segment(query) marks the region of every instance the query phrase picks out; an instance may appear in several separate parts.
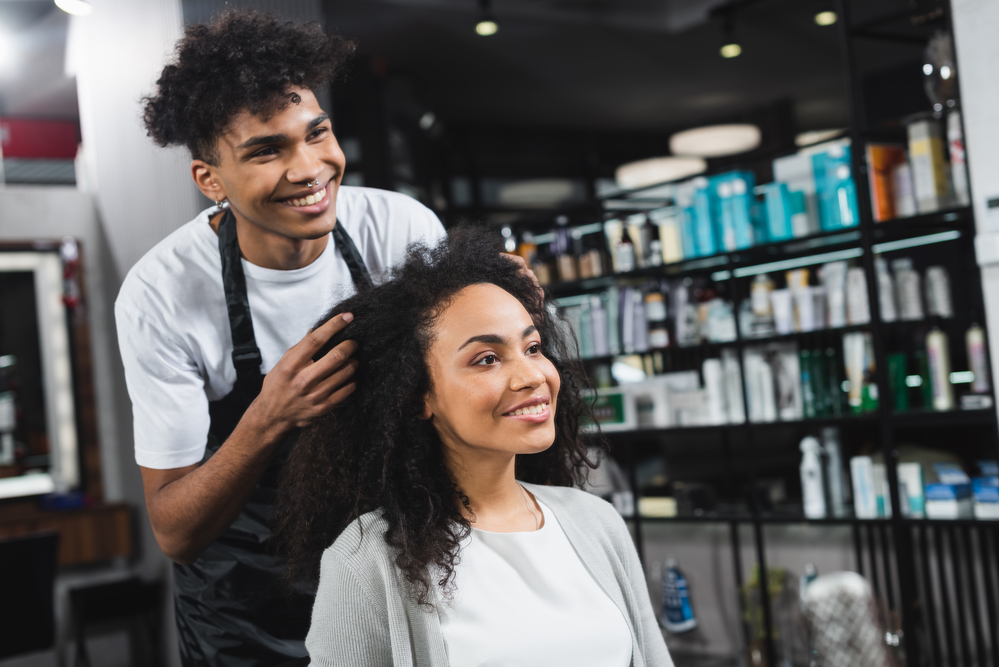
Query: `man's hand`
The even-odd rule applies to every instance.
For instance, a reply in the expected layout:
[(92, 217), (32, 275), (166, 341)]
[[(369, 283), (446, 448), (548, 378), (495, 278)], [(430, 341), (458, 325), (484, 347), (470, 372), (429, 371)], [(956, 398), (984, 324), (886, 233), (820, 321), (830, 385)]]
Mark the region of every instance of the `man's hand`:
[(543, 289), (534, 273), (523, 258), (519, 255), (508, 254), (504, 253), (505, 256), (519, 266), (521, 274), (531, 279), (538, 291), (543, 300)]
[(353, 320), (353, 314), (345, 313), (334, 317), (321, 326), (308, 333), (301, 341), (287, 351), (264, 379), (261, 392), (249, 410), (255, 422), (268, 432), (284, 432), (297, 427), (303, 427), (341, 402), (354, 391), (355, 385), (351, 380), (358, 364), (351, 357), (358, 348), (354, 341), (343, 341), (317, 361), (313, 361), (314, 355), (337, 333)]
[(305, 425), (326, 412), (353, 392), (355, 386), (351, 379), (358, 365), (351, 357), (358, 347), (354, 341), (344, 341), (316, 362), (312, 361), (314, 355), (354, 318), (349, 312), (335, 317), (311, 332), (285, 354), (265, 377), (260, 395), (252, 403), (227, 440), (206, 463), (165, 470), (141, 468), (147, 508), (154, 534), (163, 551), (181, 565), (191, 563), (236, 519), (271, 460), (274, 450), (289, 430)]

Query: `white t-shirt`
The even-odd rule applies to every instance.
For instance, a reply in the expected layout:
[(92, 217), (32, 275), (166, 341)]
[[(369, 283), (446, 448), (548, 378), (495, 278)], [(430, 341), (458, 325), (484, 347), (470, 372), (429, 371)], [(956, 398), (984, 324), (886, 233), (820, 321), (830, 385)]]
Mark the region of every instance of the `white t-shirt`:
[(455, 571), (455, 599), (451, 605), (440, 607), (441, 627), (451, 667), (553, 667), (560, 664), (578, 667), (629, 667), (632, 655), (632, 635), (623, 614), (584, 566), (550, 509), (538, 501), (545, 517), (541, 530), (531, 532), (495, 533), (473, 528), (471, 534), (461, 546), (459, 563)]
[[(171, 469), (198, 463), (203, 459), (209, 426), (208, 402), (224, 398), (232, 389), (236, 375), (231, 359), (232, 343), (222, 279), (218, 237), (209, 225), (214, 206), (167, 237), (135, 264), (126, 277), (115, 304), (118, 339), (133, 409), (136, 461), (141, 467)], [(261, 373), (267, 373), (288, 349), (300, 341), (327, 309), (355, 292), (349, 270), (331, 236), (324, 252), (312, 264), (297, 270), (272, 270), (242, 260), (256, 341), (262, 356)], [(357, 247), (375, 282), (403, 258), (409, 243), (422, 240), (433, 246), (446, 232), (432, 211), (410, 197), (389, 191), (342, 186), (337, 193), (336, 216)]]

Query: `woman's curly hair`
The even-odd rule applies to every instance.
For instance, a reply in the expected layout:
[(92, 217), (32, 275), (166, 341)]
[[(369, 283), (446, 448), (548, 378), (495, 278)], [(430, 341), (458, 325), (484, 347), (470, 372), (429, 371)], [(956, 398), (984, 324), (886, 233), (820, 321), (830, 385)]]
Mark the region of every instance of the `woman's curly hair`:
[(210, 23), (187, 26), (184, 38), (177, 43), (175, 60), (164, 68), (158, 81), (156, 94), (143, 99), (144, 109), (143, 118), (149, 135), (161, 146), (186, 144), (193, 157), (216, 165), (219, 158), (217, 143), (236, 115), (244, 111), (266, 118), (294, 101), (288, 93), (291, 88), (318, 89), (334, 80), (355, 49), (355, 44), (338, 36), (325, 34), (318, 23), (299, 24), (279, 21), (272, 16), (245, 10), (229, 10)]
[(426, 359), (436, 321), (462, 288), (489, 282), (507, 291), (525, 307), (541, 335), (542, 352), (560, 373), (553, 446), (541, 453), (516, 456), (516, 478), (543, 485), (581, 486), (592, 463), (579, 433), (579, 418), (590, 411), (573, 336), (553, 309), (549, 310), (533, 281), (509, 258), (502, 256), (494, 232), (460, 226), (436, 247), (412, 244), (404, 263), (392, 272), (391, 281), (363, 291), (333, 307), (323, 321), (340, 312), (351, 312), (355, 318), (326, 345), (326, 349), (350, 338), (358, 343), (355, 393), (302, 432), (284, 467), (278, 494), (274, 538), (288, 557), (291, 580), (316, 582), (321, 556), (348, 524), (367, 512), (381, 510), (388, 525), (385, 540), (396, 552), (396, 562), (420, 604), (432, 604), (430, 571), (446, 597), (450, 596), (459, 545), (470, 532), (470, 524), (458, 507), (469, 502), (447, 468), (443, 443), (431, 421), (419, 418), (432, 382)]

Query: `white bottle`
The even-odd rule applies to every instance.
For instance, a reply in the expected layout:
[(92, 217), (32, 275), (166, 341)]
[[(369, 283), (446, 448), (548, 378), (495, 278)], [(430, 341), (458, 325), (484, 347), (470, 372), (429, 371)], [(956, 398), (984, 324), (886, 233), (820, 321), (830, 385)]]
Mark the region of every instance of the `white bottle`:
[(894, 322), (897, 318), (896, 298), (894, 282), (890, 273), (885, 259), (879, 257), (875, 259), (878, 285), (879, 307), (881, 318), (884, 322)]
[(867, 324), (870, 320), (870, 307), (867, 289), (866, 275), (862, 267), (853, 267), (847, 270), (846, 285), (847, 322), (851, 325), (858, 325)]
[(928, 361), (933, 400), (933, 409), (938, 410), (950, 410), (954, 408), (954, 397), (950, 377), (951, 367), (947, 334), (936, 327), (927, 334), (926, 343)]
[(820, 456), (821, 446), (818, 440), (811, 436), (805, 436), (799, 446), (803, 456), (800, 467), (804, 514), (808, 519), (820, 519), (826, 517), (826, 504), (825, 500), (822, 465)]
[(919, 273), (914, 270), (911, 258), (900, 258), (892, 261), (892, 267), (895, 277), (897, 296), (897, 307), (899, 319), (905, 321), (916, 321), (924, 318), (922, 299), (921, 281)]
[(986, 359), (984, 329), (975, 322), (968, 330), (966, 334), (966, 342), (968, 362), (973, 375), (972, 392), (977, 393), (987, 393), (991, 386), (988, 364)]
[(839, 431), (837, 427), (824, 427), (822, 431), (822, 447), (826, 454), (827, 472), (827, 477), (829, 488), (829, 498), (833, 517), (846, 517), (844, 472)]
[(713, 424), (724, 424), (728, 421), (727, 416), (728, 412), (726, 402), (724, 371), (722, 361), (716, 358), (703, 360), (702, 367), (703, 382), (707, 400), (708, 423)]
[(594, 356), (599, 357), (608, 356), (610, 353), (608, 331), (608, 324), (607, 313), (603, 306), (601, 296), (592, 296), (590, 302), (590, 316), (592, 324), (592, 343)]

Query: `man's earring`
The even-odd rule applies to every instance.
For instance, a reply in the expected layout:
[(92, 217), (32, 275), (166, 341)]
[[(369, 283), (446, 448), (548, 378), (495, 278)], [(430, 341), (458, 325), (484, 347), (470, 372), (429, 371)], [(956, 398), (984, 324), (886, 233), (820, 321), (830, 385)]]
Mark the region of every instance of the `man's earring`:
[(224, 209), (224, 206), (227, 200), (225, 199), (221, 199), (223, 200), (217, 200), (216, 202), (217, 210), (221, 211), (222, 210)]

